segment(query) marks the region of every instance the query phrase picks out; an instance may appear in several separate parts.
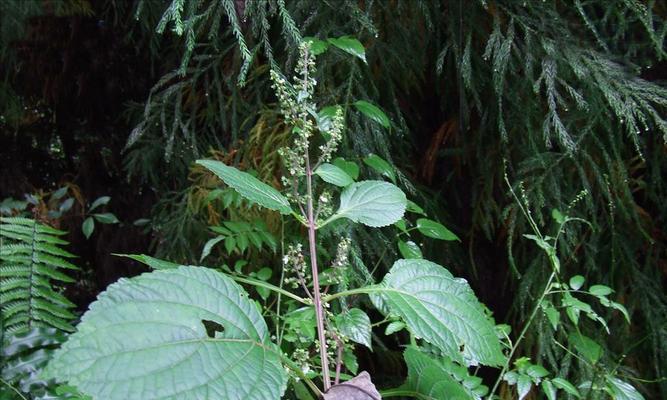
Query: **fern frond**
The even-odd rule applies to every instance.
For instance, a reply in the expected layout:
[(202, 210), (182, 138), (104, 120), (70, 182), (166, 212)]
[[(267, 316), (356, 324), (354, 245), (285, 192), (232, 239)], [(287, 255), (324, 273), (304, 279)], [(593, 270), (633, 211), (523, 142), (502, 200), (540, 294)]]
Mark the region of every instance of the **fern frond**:
[(65, 259), (76, 257), (57, 246), (68, 242), (58, 238), (66, 233), (26, 218), (0, 218), (0, 304), (2, 304), (2, 316), (0, 320), (3, 331), (18, 333), (37, 327), (51, 327), (67, 331), (74, 331), (71, 322), (76, 316), (69, 310), (75, 306), (66, 297), (52, 289), (51, 281), (70, 282), (74, 280), (60, 270), (65, 269), (75, 270), (79, 268)]

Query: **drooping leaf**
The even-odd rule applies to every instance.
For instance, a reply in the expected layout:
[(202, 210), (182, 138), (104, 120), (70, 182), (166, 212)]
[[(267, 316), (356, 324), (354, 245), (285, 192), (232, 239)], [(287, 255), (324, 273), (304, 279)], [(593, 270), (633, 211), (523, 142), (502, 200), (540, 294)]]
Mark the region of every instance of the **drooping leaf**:
[(224, 243), (225, 248), (228, 254), (230, 254), (235, 250), (236, 246), (236, 241), (235, 237), (230, 236), (225, 238)]
[(434, 359), (414, 348), (410, 347), (405, 350), (404, 357), (408, 370), (408, 376), (405, 383), (401, 389), (414, 392), (419, 395), (414, 397), (422, 399), (435, 400), (445, 399), (450, 400), (471, 400), (475, 398), (472, 394), (467, 391), (444, 367), (440, 360)]
[(549, 375), (549, 373), (543, 366), (539, 365), (532, 365), (526, 369), (526, 374), (529, 376), (533, 378), (541, 378), (545, 377)]
[(236, 190), (242, 196), (248, 200), (266, 208), (273, 210), (278, 211), (282, 214), (291, 214), (291, 209), (288, 200), (282, 194), (272, 187), (260, 181), (253, 176), (221, 162), (213, 160), (198, 160), (196, 163), (203, 166), (215, 174), (229, 186)]
[(344, 158), (338, 157), (333, 160), (333, 164), (338, 167), (344, 171), (354, 180), (358, 179), (359, 175), (359, 167), (356, 163), (351, 161), (346, 161)]
[(613, 291), (612, 289), (607, 286), (603, 285), (592, 285), (589, 289), (590, 293), (596, 296), (606, 296), (612, 293)]
[(386, 327), (385, 331), (385, 335), (389, 336), (390, 335), (394, 333), (398, 332), (405, 328), (405, 324), (401, 321), (394, 321), (390, 323)]
[(367, 314), (363, 311), (357, 308), (353, 308), (336, 316), (336, 325), (340, 332), (355, 342), (363, 345), (371, 349), (371, 323)]
[(545, 393), (547, 400), (557, 400), (556, 392), (558, 391), (556, 389), (550, 380), (545, 380), (541, 382), (541, 386), (543, 393)]
[(120, 222), (114, 214), (110, 213), (97, 213), (91, 215), (99, 222), (103, 224), (113, 224), (118, 223)]
[(561, 224), (565, 223), (566, 219), (566, 217), (557, 209), (552, 209), (552, 218), (559, 224)]
[(369, 102), (363, 100), (359, 100), (354, 103), (355, 108), (360, 112), (372, 120), (378, 123), (384, 127), (388, 129), (390, 128), (390, 121), (387, 115), (377, 106)]
[(383, 285), (386, 291), (382, 292), (381, 297), (393, 313), (401, 317), (416, 336), (422, 338), (441, 349), (445, 355), (455, 361), (464, 362), (469, 365), (483, 364), (493, 366), (502, 364), (505, 359), (491, 319), (485, 314), (484, 309), (465, 280), (453, 277), (445, 268), (429, 260), (397, 260), (384, 280)]
[(571, 383), (565, 379), (563, 378), (555, 378), (551, 380), (551, 381), (555, 387), (556, 387), (563, 390), (569, 394), (579, 398), (581, 397), (577, 388)]
[(63, 213), (70, 210), (74, 204), (75, 199), (73, 198), (68, 198), (60, 205), (59, 210), (62, 214)]
[(257, 273), (256, 278), (265, 281), (271, 278), (273, 271), (269, 268), (265, 268), (267, 267), (260, 269)]
[(94, 230), (95, 223), (93, 218), (91, 217), (87, 217), (82, 224), (82, 231), (84, 235), (87, 239), (91, 236)]
[(150, 219), (145, 218), (142, 218), (135, 220), (133, 223), (134, 226), (138, 226), (138, 227), (147, 225), (150, 223)]
[(347, 218), (355, 222), (359, 222), (372, 227), (380, 227), (389, 225), (399, 220), (404, 215), (406, 206), (406, 196), (399, 188), (394, 185), (387, 182), (375, 181), (362, 181), (353, 184), (345, 188), (341, 194), (340, 201), (340, 206), (338, 210), (328, 221), (332, 221), (341, 218)]
[(345, 348), (343, 354), (343, 363), (346, 368), (351, 373), (356, 375), (358, 371), (359, 366), (358, 365), (358, 361), (353, 351), (349, 348)]
[(571, 277), (569, 281), (569, 283), (570, 287), (574, 290), (576, 290), (580, 289), (583, 285), (585, 281), (585, 278), (581, 275), (576, 275), (572, 277)]
[(129, 258), (142, 263), (146, 265), (155, 270), (174, 269), (178, 268), (181, 265), (142, 254), (112, 254), (117, 256)]
[(91, 204), (89, 211), (93, 211), (96, 208), (100, 206), (108, 204), (111, 199), (109, 196), (102, 196), (98, 198)]
[(395, 228), (396, 227), (404, 233), (409, 234), (409, 233), (407, 230), (407, 225), (405, 220), (404, 219), (400, 219), (394, 223)]
[(60, 188), (52, 193), (51, 198), (58, 200), (64, 197), (67, 193), (69, 188), (67, 187), (69, 186), (64, 186)]
[(612, 375), (606, 375), (605, 380), (608, 388), (611, 395), (614, 400), (644, 400), (644, 398), (637, 390), (637, 389), (630, 384)]
[(398, 245), (399, 251), (404, 258), (409, 259), (419, 259), (423, 258), (421, 250), (417, 244), (413, 241), (409, 241), (405, 242), (399, 239)]
[(379, 156), (375, 154), (370, 154), (364, 158), (363, 162), (381, 175), (388, 177), (395, 185), (396, 182), (396, 175), (393, 167), (385, 160)]
[(603, 353), (602, 347), (596, 342), (592, 339), (582, 334), (577, 333), (573, 333), (569, 335), (569, 343), (574, 346), (578, 353), (593, 364), (597, 363), (597, 362), (601, 357)]
[(353, 183), (354, 183), (353, 179), (344, 171), (340, 168), (332, 164), (325, 163), (316, 168), (318, 169), (313, 172), (317, 175), (321, 177), (324, 181), (340, 187), (345, 187)]
[(526, 375), (520, 374), (517, 378), (517, 384), (518, 400), (523, 400), (529, 393), (532, 386), (532, 381), (530, 377)]
[(211, 252), (214, 246), (221, 241), (225, 239), (225, 237), (223, 236), (218, 236), (216, 237), (211, 239), (206, 242), (203, 248), (202, 253), (200, 259), (200, 261), (204, 260)]
[(560, 322), (560, 312), (555, 308), (551, 305), (547, 306), (549, 307), (544, 308), (544, 311), (551, 325), (554, 330), (557, 330), (559, 322)]
[(407, 207), (407, 211), (425, 216), (426, 215), (422, 207), (410, 200), (408, 200)]
[(326, 40), (334, 46), (352, 55), (361, 59), (366, 64), (365, 50), (364, 45), (355, 38), (348, 36), (342, 36), (337, 38), (330, 38)]
[(252, 399), (278, 400), (286, 387), (286, 377), (277, 352), (269, 340), (268, 329), (257, 308), (238, 285), (222, 274), (206, 268), (182, 266), (177, 269), (155, 271), (130, 279), (122, 279), (108, 288), (84, 315), (76, 333), (58, 350), (47, 368), (46, 375), (76, 386), (83, 392), (97, 398), (111, 400), (155, 399), (153, 400), (207, 398), (211, 396), (233, 400)]
[(303, 40), (310, 43), (310, 48), (313, 55), (318, 55), (323, 53), (327, 50), (328, 46), (327, 42), (321, 40), (314, 37), (304, 37)]
[(443, 225), (435, 221), (425, 218), (421, 218), (417, 220), (417, 228), (419, 232), (428, 237), (441, 240), (449, 241), (460, 240), (457, 235), (452, 232)]

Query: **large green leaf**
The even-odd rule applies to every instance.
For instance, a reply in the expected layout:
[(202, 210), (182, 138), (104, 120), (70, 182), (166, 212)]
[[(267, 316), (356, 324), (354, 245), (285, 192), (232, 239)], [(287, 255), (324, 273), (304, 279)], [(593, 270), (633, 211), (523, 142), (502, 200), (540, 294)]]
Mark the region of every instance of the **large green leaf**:
[(427, 400), (439, 400), (443, 399), (452, 400), (467, 400), (474, 399), (474, 396), (470, 393), (447, 371), (439, 360), (433, 359), (425, 354), (414, 348), (407, 348), (404, 355), (408, 370), (408, 376), (406, 382), (401, 388), (406, 391), (413, 392), (415, 398)]
[(268, 329), (257, 308), (244, 291), (229, 278), (216, 271), (200, 267), (182, 266), (177, 269), (159, 270), (130, 279), (122, 279), (108, 288), (84, 315), (77, 331), (56, 354), (48, 366), (46, 375), (71, 384), (97, 399), (112, 400), (177, 400), (216, 398), (234, 400), (239, 399), (270, 400), (279, 399), (286, 388), (286, 376), (278, 354), (269, 340)]
[(272, 210), (278, 211), (282, 214), (289, 214), (292, 212), (288, 200), (279, 192), (274, 188), (260, 181), (253, 176), (221, 162), (213, 160), (198, 160), (196, 163), (203, 166), (215, 174), (229, 186), (236, 190), (242, 196), (248, 200), (256, 203), (259, 205)]
[(491, 319), (485, 314), (484, 307), (477, 299), (467, 282), (463, 279), (453, 277), (444, 267), (426, 260), (411, 259), (396, 261), (382, 283), (385, 289), (380, 296), (392, 312), (400, 316), (406, 323), (413, 334), (424, 339), (441, 349), (445, 355), (453, 360), (471, 365), (482, 364), (493, 366), (502, 364), (505, 359)]
[(362, 181), (348, 186), (342, 191), (340, 199), (340, 206), (337, 212), (327, 222), (341, 218), (347, 218), (355, 222), (359, 222), (372, 227), (380, 227), (389, 225), (399, 220), (404, 215), (406, 206), (406, 196), (399, 188), (392, 184), (380, 181)]

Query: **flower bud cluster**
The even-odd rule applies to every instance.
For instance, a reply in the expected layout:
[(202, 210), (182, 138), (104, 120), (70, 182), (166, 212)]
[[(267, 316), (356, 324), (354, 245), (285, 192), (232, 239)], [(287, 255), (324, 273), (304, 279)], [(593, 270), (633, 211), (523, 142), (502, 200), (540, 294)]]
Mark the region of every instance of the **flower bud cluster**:
[(289, 197), (291, 201), (302, 204), (306, 201), (299, 193), (298, 180), (306, 174), (306, 161), (308, 157), (310, 139), (315, 129), (315, 124), (311, 115), (316, 107), (312, 100), (314, 91), (317, 81), (313, 78), (315, 71), (315, 61), (311, 51), (309, 43), (302, 43), (300, 47), (300, 54), (296, 68), (297, 74), (294, 78), (294, 85), (290, 84), (277, 72), (272, 70), (270, 74), (273, 82), (272, 86), (275, 91), (281, 106), (281, 110), (287, 124), (293, 126), (294, 142), (288, 147), (280, 149), (279, 153), (284, 161), (288, 176), (281, 179), (286, 187), (292, 186), (293, 190)]
[[(348, 339), (342, 335), (338, 329), (330, 325), (326, 331), (325, 330), (326, 338), (327, 357), (329, 361), (329, 365), (335, 364), (337, 356), (337, 350), (340, 344), (344, 347), (347, 343)], [(320, 344), (319, 340), (315, 340), (315, 349), (319, 354), (320, 348)], [(328, 311), (327, 314), (331, 314)]]
[(320, 159), (321, 157), (322, 162), (329, 162), (336, 151), (337, 151), (338, 147), (342, 140), (342, 135), (344, 127), (344, 116), (341, 108), (339, 107), (332, 119), (331, 127), (328, 132), (329, 138), (325, 144), (319, 147), (321, 154)]
[[(310, 47), (310, 42), (303, 42), (300, 46), (300, 55), (297, 64), (296, 70), (299, 72), (300, 76), (295, 76), (294, 79), (296, 83), (295, 88), (297, 92), (297, 101), (301, 104), (308, 104), (312, 97), (317, 81), (313, 78), (315, 71), (315, 59)], [(302, 112), (305, 111), (307, 112), (306, 107), (302, 107)]]
[(300, 367), (302, 374), (308, 374), (312, 369), (310, 362), (310, 356), (308, 350), (304, 348), (298, 348), (294, 350), (291, 359)]
[(329, 281), (333, 284), (343, 284), (346, 280), (346, 276), (349, 264), (349, 251), (351, 243), (350, 238), (345, 238), (338, 244), (336, 256), (333, 261), (331, 265), (330, 273), (328, 276)]
[(351, 239), (347, 238), (343, 238), (339, 243), (337, 247), (337, 251), (336, 256), (332, 264), (332, 268), (343, 268), (348, 266), (349, 262), (349, 252), (351, 243)]
[(301, 244), (294, 245), (289, 245), (286, 253), (283, 258), (283, 266), (285, 273), (284, 284), (296, 289), (300, 284), (306, 286), (306, 281), (307, 277), (306, 270), (307, 267), (303, 253)]
[(325, 219), (333, 213), (333, 199), (332, 195), (329, 191), (325, 190), (319, 195), (318, 201), (318, 208), (317, 215), (318, 219)]
[(285, 118), (286, 123), (291, 124), (297, 119), (298, 113), (298, 106), (294, 94), (295, 90), (290, 83), (285, 80), (276, 70), (270, 70), (270, 77), (273, 83), (271, 87), (273, 88), (275, 92), (281, 107), (281, 111)]

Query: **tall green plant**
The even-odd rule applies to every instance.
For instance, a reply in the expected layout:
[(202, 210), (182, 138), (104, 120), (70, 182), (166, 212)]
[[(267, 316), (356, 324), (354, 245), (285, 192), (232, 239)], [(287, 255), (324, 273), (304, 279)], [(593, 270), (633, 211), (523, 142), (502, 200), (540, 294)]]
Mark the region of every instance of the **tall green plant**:
[[(396, 185), (381, 181), (357, 181), (343, 169), (330, 163), (343, 136), (343, 107), (336, 107), (332, 113), (318, 109), (313, 99), (315, 63), (310, 41), (301, 44), (295, 83), (290, 83), (277, 72), (273, 72), (273, 81), (286, 121), (293, 127), (294, 143), (282, 151), (286, 173), (282, 181), (287, 189), (284, 194), (247, 173), (214, 160), (197, 161), (246, 199), (260, 206), (294, 218), (306, 231), (307, 250), (303, 251), (300, 241), (291, 246), (284, 256), (284, 275), (293, 275), (294, 291), (259, 280), (240, 276), (233, 277), (209, 268), (177, 265), (142, 256), (134, 256), (157, 270), (131, 279), (124, 279), (110, 286), (86, 312), (76, 331), (56, 354), (48, 366), (46, 376), (69, 382), (93, 397), (108, 399), (176, 399), (221, 397), (228, 399), (279, 399), (284, 393), (288, 383), (287, 367), (293, 376), (306, 383), (315, 394), (333, 400), (357, 396), (374, 400), (380, 396), (366, 372), (342, 384), (342, 365), (348, 339), (370, 346), (371, 323), (368, 315), (360, 309), (346, 310), (346, 301), (353, 296), (368, 295), (376, 307), (388, 318), (402, 321), (411, 333), (412, 343), (427, 343), (444, 356), (461, 366), (481, 365), (500, 366), (505, 360), (493, 322), (465, 280), (455, 278), (444, 268), (427, 260), (411, 259), (398, 260), (380, 283), (338, 291), (328, 284), (329, 292), (324, 292), (321, 280), (326, 253), (319, 249), (318, 234), (341, 224), (360, 223), (370, 227), (384, 227), (401, 220), (407, 205), (406, 196)], [(287, 301), (301, 305), (301, 310), (292, 310), (290, 314), (314, 315), (317, 337), (313, 346), (319, 356), (312, 364), (319, 370), (319, 386), (312, 381), (313, 376), (300, 366), (302, 352), (295, 350), (290, 358), (276, 344), (286, 324), (298, 324), (296, 317), (284, 318), (285, 324), (272, 335), (259, 310), (247, 294), (234, 280), (271, 290)], [(342, 240), (330, 262), (332, 269), (347, 267), (349, 240)], [(379, 108), (360, 107), (368, 116), (385, 116)], [(336, 194), (339, 199), (337, 208), (332, 204)]]

